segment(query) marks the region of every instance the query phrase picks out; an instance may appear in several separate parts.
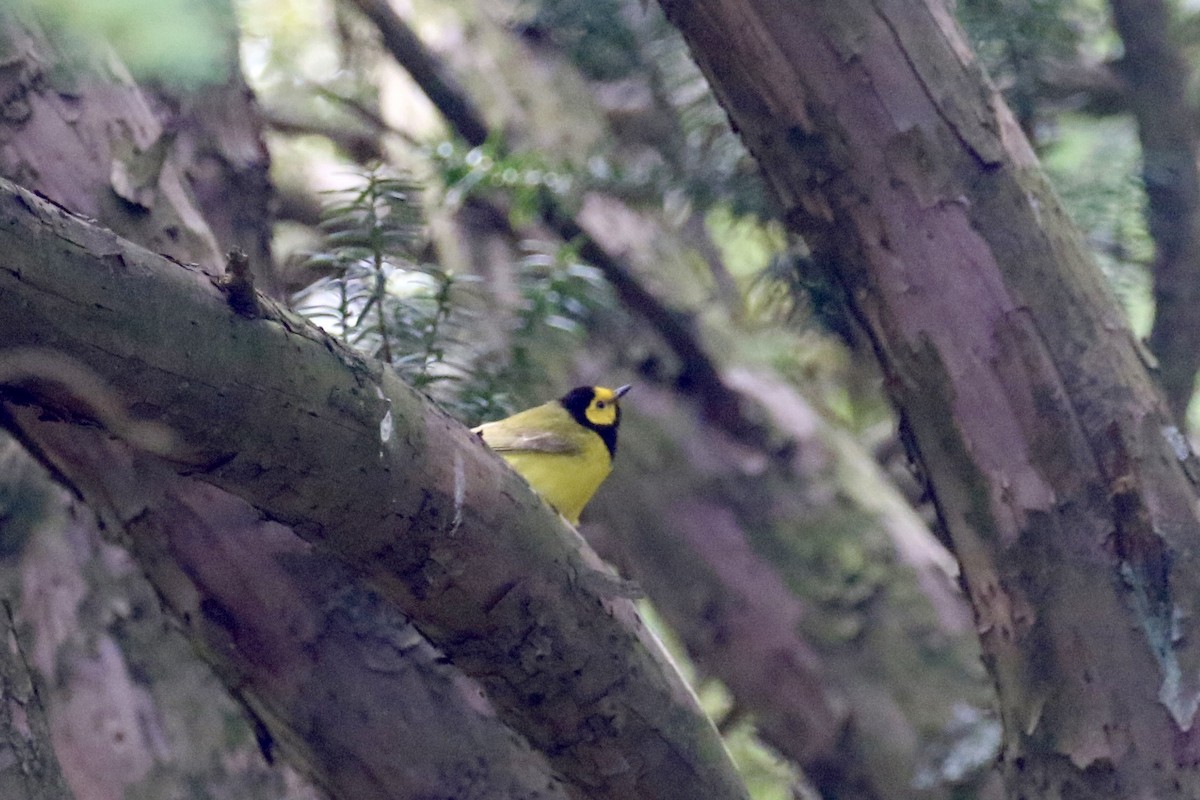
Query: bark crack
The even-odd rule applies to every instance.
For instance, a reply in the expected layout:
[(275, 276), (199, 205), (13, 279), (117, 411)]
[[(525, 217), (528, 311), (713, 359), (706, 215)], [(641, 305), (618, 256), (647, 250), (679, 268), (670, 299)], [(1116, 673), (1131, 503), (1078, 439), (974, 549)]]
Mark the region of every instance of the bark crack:
[[(872, 6), (887, 28), (903, 60), (917, 80), (923, 94), (929, 101), (938, 116), (952, 133), (965, 151), (969, 153), (982, 170), (990, 171), (1003, 165), (1002, 159), (987, 159), (961, 130), (959, 124), (952, 119), (934, 93), (921, 69), (921, 62), (913, 58), (904, 40), (892, 19), (877, 0), (872, 0)], [(918, 4), (918, 8), (925, 9), (924, 4)], [(931, 25), (937, 24), (935, 19)]]

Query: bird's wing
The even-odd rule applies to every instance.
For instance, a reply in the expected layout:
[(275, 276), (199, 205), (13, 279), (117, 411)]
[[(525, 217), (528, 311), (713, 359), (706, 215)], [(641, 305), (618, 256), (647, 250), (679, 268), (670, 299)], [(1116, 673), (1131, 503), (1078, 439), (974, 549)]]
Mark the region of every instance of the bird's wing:
[(498, 452), (536, 452), (567, 455), (579, 453), (580, 445), (568, 437), (553, 431), (537, 431), (523, 430), (485, 424), (473, 429), (485, 442), (490, 448)]

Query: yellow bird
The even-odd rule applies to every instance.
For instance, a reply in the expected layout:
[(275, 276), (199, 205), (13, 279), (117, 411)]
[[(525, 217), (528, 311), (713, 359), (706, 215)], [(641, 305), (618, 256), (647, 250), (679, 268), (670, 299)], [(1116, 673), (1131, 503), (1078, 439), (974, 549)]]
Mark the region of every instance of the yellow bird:
[(530, 485), (536, 492), (573, 524), (577, 526), (582, 510), (611, 471), (616, 449), (620, 416), (619, 399), (632, 387), (625, 385), (615, 389), (586, 386), (573, 389), (561, 398), (496, 421), (483, 424), (473, 429), (489, 447), (500, 454)]

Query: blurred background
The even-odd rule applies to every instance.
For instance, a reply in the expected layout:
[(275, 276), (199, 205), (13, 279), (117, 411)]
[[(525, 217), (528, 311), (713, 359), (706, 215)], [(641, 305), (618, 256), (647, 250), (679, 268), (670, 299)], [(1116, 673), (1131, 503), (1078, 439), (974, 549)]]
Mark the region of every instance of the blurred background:
[[(367, 354), (385, 361), (467, 426), (502, 417), (583, 384), (635, 385), (625, 401), (617, 468), (584, 515), (580, 532), (646, 595), (639, 604), (679, 661), (731, 747), (755, 798), (997, 798), (992, 766), (1000, 739), (969, 608), (887, 401), (870, 346), (840, 303), (835, 270), (784, 231), (759, 172), (659, 7), (639, 0), (156, 0), (42, 0), (0, 9), (2, 173), (154, 249), (219, 271), (229, 248), (244, 250), (260, 290)], [(127, 554), (98, 535), (83, 509), (6, 442), (0, 453), (0, 585), (13, 652), (45, 687), (48, 733), (75, 797), (320, 797), (298, 773), (263, 760), (241, 708), (165, 620), (156, 596)], [(1158, 344), (1185, 340), (1190, 314), (1155, 317), (1156, 293), (1189, 281), (1196, 268), (1169, 262), (1180, 249), (1173, 224), (1196, 209), (1195, 162), (1156, 161), (1145, 134), (1195, 129), (1196, 108), (1190, 63), (1200, 54), (1200, 14), (1178, 7), (1160, 33), (1180, 103), (1139, 75), (1164, 75), (1137, 59), (1164, 54), (1121, 39), (1108, 4), (1086, 0), (962, 0), (953, 11), (1043, 162), (1140, 336), (1149, 337), (1175, 408), (1187, 418), (1195, 369)]]

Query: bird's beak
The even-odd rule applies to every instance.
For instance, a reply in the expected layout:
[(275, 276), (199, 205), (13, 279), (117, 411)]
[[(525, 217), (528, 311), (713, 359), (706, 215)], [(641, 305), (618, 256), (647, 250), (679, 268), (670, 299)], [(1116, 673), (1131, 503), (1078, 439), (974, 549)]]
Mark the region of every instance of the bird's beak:
[(624, 385), (616, 389), (614, 393), (616, 398), (620, 398), (628, 392), (633, 386), (629, 384)]

